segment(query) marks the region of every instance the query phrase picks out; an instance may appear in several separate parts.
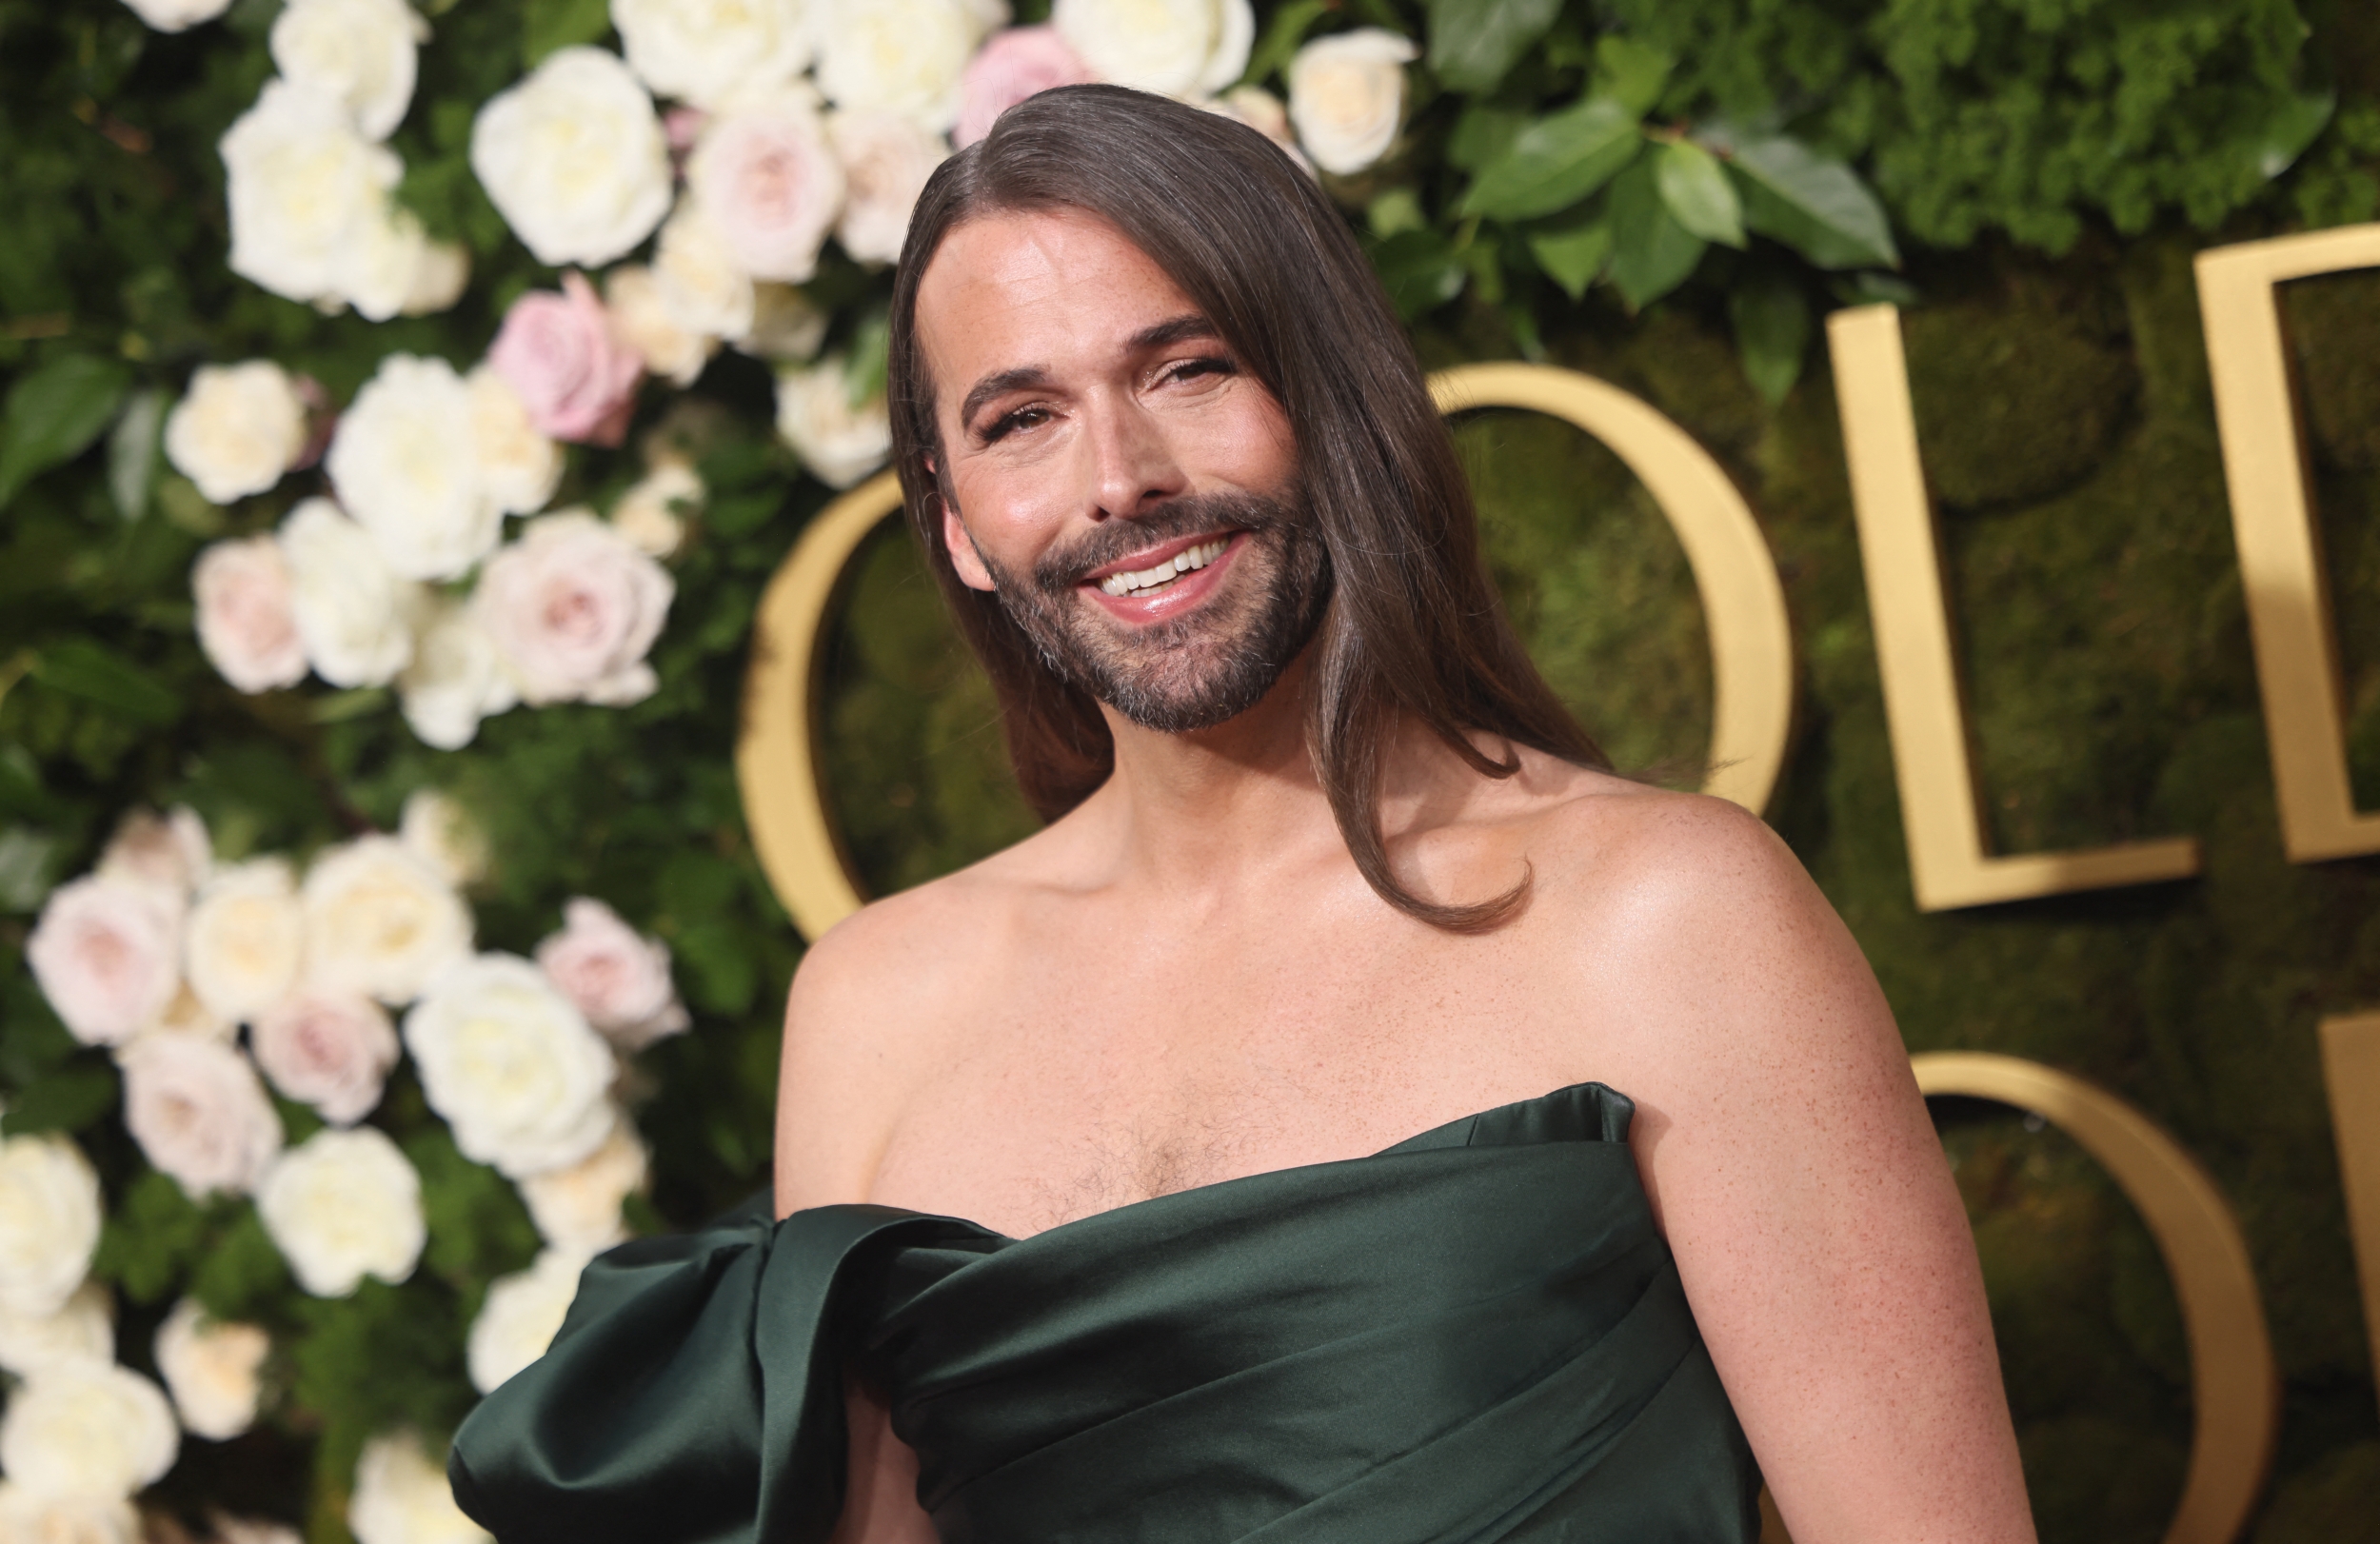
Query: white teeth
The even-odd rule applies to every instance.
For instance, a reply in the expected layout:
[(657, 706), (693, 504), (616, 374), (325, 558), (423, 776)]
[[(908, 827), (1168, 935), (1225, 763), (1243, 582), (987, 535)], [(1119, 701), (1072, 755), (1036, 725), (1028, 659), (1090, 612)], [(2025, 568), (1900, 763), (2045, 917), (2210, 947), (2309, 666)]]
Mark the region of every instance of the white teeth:
[(1152, 589), (1170, 583), (1180, 574), (1204, 567), (1220, 556), (1229, 544), (1227, 537), (1194, 546), (1145, 570), (1110, 575), (1101, 581), (1101, 588), (1109, 595), (1120, 598), (1137, 591)]

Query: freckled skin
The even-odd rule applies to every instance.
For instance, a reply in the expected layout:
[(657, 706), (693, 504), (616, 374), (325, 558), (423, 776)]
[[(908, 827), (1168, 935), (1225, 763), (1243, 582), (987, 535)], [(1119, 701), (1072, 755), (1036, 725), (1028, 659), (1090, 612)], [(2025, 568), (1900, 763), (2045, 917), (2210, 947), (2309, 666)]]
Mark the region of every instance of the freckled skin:
[[(779, 1211), (859, 1200), (965, 1217), (1015, 1237), (1151, 1196), (1282, 1167), (1359, 1157), (1458, 1117), (1582, 1080), (1604, 1080), (1638, 1103), (1632, 1146), (1715, 1360), (1797, 1544), (2022, 1543), (2033, 1535), (1970, 1233), (1888, 1010), (1855, 944), (1792, 856), (1760, 821), (1718, 801), (1652, 790), (1526, 751), (1515, 779), (1484, 781), (1423, 734), (1400, 736), (1388, 761), (1384, 817), (1398, 871), (1436, 900), (1479, 900), (1535, 874), (1527, 911), (1487, 937), (1440, 934), (1388, 908), (1358, 876), (1304, 757), (1300, 660), (1256, 707), (1208, 731), (1160, 735), (1111, 714), (1117, 774), (1078, 810), (1003, 854), (870, 907), (835, 929), (806, 956), (789, 1000), (778, 1144)], [(960, 577), (980, 589), (1033, 562), (1103, 523), (1142, 520), (1184, 494), (1282, 489), (1296, 454), (1280, 406), (1210, 337), (1135, 347), (1136, 335), (1196, 309), (1153, 262), (1095, 218), (1060, 212), (986, 217), (957, 228), (928, 267), (918, 307), (956, 507), (945, 523)], [(866, 1391), (854, 1389), (852, 1490), (838, 1544), (927, 1544), (935, 1535), (914, 1499), (915, 1462)], [(1037, 379), (960, 414), (974, 383), (1030, 365)], [(1226, 566), (1199, 605), (1226, 605), (1262, 566)]]

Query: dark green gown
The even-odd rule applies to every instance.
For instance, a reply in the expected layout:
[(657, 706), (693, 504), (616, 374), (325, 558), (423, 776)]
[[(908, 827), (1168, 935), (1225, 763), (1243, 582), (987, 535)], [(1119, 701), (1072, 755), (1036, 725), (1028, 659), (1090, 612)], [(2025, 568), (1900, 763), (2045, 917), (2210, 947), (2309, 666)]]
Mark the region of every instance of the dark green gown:
[(921, 1456), (920, 1498), (947, 1544), (1750, 1544), (1756, 1536), (1758, 1475), (1651, 1217), (1625, 1138), (1632, 1105), (1591, 1083), (1464, 1118), (1369, 1158), (1261, 1174), (1135, 1203), (1015, 1240), (964, 1221), (862, 1204), (830, 1206), (620, 1246), (589, 1265), (566, 1322), (545, 1356), (487, 1397), (458, 1434), (449, 1473), (463, 1508), (507, 1544), (823, 1544), (839, 1515), (846, 1463), (843, 1387), (848, 1367), (886, 1391), (895, 1430)]

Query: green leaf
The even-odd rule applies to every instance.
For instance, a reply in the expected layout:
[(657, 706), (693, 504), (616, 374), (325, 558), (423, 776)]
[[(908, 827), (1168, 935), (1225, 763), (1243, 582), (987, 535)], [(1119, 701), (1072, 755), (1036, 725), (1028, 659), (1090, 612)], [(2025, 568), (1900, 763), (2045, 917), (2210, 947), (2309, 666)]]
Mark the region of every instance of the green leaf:
[(1590, 98), (1562, 112), (1544, 118), (1521, 131), (1505, 150), (1483, 168), (1463, 202), (1462, 212), (1504, 219), (1524, 219), (1555, 213), (1594, 193), (1636, 159), (1644, 144), (1637, 118), (1622, 103), (1607, 98)]
[(1366, 224), (1373, 238), (1383, 241), (1403, 231), (1426, 228), (1429, 223), (1415, 190), (1409, 187), (1397, 187), (1384, 191), (1371, 201), (1366, 209)]
[(55, 881), (62, 843), (55, 838), (27, 825), (11, 824), (0, 829), (0, 912), (30, 913), (41, 905)]
[(1746, 227), (1795, 249), (1819, 267), (1834, 269), (1868, 267), (1899, 267), (1900, 256), (1881, 204), (1847, 164), (1785, 137), (1748, 141), (1735, 147), (1730, 165), (1736, 175)]
[(316, 698), (307, 705), (307, 716), (311, 722), (320, 724), (342, 723), (367, 716), (380, 711), (389, 704), (391, 694), (387, 686), (366, 686), (341, 690)]
[(2248, 137), (2245, 148), (2262, 178), (2270, 181), (2278, 178), (2293, 166), (2331, 122), (2339, 101), (2335, 91), (2295, 94), (2283, 100), (2266, 121)]
[(1468, 271), (1447, 239), (1435, 229), (1406, 231), (1378, 244), (1372, 250), (1373, 263), (1400, 317), (1409, 323), (1453, 299), (1461, 291)]
[(1709, 244), (1687, 229), (1670, 212), (1658, 188), (1653, 162), (1648, 159), (1632, 166), (1615, 181), (1611, 195), (1611, 219), (1615, 242), (1611, 276), (1630, 308), (1637, 310), (1676, 289), (1694, 272)]
[(91, 1267), (93, 1275), (116, 1284), (133, 1302), (152, 1303), (166, 1297), (177, 1283), (187, 1261), (204, 1246), (208, 1230), (207, 1213), (187, 1198), (175, 1182), (155, 1170), (145, 1170), (132, 1181), (106, 1221)]
[(888, 316), (884, 310), (873, 310), (862, 319), (855, 332), (847, 367), (846, 386), (848, 406), (856, 410), (885, 390), (888, 368)]
[(0, 425), (0, 507), (32, 477), (81, 453), (105, 430), (123, 400), (130, 374), (122, 364), (93, 354), (63, 354), (17, 380), (9, 394)]
[(1530, 232), (1527, 246), (1542, 270), (1577, 302), (1589, 287), (1604, 274), (1615, 246), (1612, 228), (1608, 221), (1599, 217), (1581, 224), (1558, 228), (1542, 228)]
[(1430, 0), (1428, 64), (1442, 84), (1456, 91), (1481, 92), (1493, 89), (1534, 43), (1544, 35), (1559, 12), (1561, 0)]
[(533, 69), (550, 54), (565, 47), (595, 42), (610, 31), (609, 0), (526, 0), (521, 12), (522, 60), (525, 68)]
[(10, 1096), (5, 1115), (5, 1130), (11, 1136), (51, 1131), (74, 1132), (82, 1130), (116, 1107), (119, 1086), (117, 1076), (106, 1065), (78, 1058)]
[(1762, 271), (1737, 286), (1730, 297), (1730, 313), (1747, 380), (1771, 406), (1781, 406), (1801, 375), (1813, 328), (1811, 308), (1800, 286), (1785, 275)]
[(174, 722), (182, 714), (182, 697), (145, 670), (98, 643), (86, 639), (69, 639), (45, 648), (34, 661), (30, 674), (47, 687), (106, 706), (142, 723), (158, 727)]
[(1682, 227), (1704, 240), (1740, 249), (1746, 245), (1741, 201), (1719, 161), (1705, 148), (1685, 140), (1665, 146), (1656, 159), (1656, 182), (1664, 206)]
[(1532, 120), (1527, 112), (1474, 102), (1463, 110), (1449, 137), (1445, 153), (1449, 163), (1462, 169), (1475, 172), (1504, 153)]
[(1331, 10), (1330, 0), (1295, 0), (1281, 7), (1274, 15), (1253, 49), (1243, 80), (1259, 84), (1287, 67), (1314, 24)]
[(129, 400), (109, 439), (109, 489), (119, 515), (129, 524), (145, 516), (155, 478), (162, 427), (168, 406), (165, 392), (152, 388), (136, 393)]
[(1663, 50), (1616, 34), (1607, 34), (1598, 39), (1596, 46), (1596, 68), (1589, 94), (1617, 99), (1639, 116), (1650, 112), (1659, 101), (1676, 61)]

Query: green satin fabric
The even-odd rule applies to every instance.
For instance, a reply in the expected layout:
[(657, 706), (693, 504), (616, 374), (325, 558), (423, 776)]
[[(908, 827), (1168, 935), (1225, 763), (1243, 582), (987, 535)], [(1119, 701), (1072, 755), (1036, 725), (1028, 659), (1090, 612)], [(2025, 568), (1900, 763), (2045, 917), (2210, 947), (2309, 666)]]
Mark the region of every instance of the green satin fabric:
[(846, 1457), (842, 1388), (849, 1367), (887, 1391), (896, 1432), (921, 1455), (920, 1497), (947, 1544), (1753, 1544), (1759, 1477), (1653, 1221), (1625, 1140), (1631, 1104), (1592, 1083), (1465, 1118), (1366, 1158), (1254, 1176), (1129, 1205), (1016, 1241), (962, 1221), (872, 1206), (831, 1206), (621, 1246), (589, 1265), (565, 1327), (545, 1357), (488, 1396), (459, 1433), (449, 1472), (462, 1505), (505, 1544), (824, 1544), (840, 1512)]

